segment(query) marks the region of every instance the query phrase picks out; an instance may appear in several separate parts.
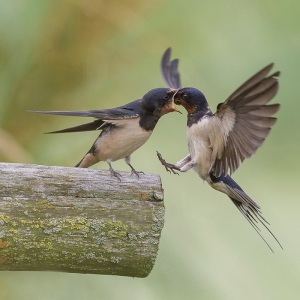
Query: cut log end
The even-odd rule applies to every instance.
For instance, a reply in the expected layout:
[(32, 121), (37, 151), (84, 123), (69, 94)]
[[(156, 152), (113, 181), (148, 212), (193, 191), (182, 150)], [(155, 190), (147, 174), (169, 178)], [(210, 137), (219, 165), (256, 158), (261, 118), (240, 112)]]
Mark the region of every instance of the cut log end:
[(42, 271), (46, 270), (79, 273), (118, 275), (136, 277), (147, 277), (155, 264), (159, 241), (164, 222), (164, 209), (162, 184), (159, 175), (142, 174), (139, 178), (121, 171), (122, 178), (121, 182), (110, 175), (109, 171), (86, 169), (32, 165), (0, 163), (0, 270), (35, 270)]

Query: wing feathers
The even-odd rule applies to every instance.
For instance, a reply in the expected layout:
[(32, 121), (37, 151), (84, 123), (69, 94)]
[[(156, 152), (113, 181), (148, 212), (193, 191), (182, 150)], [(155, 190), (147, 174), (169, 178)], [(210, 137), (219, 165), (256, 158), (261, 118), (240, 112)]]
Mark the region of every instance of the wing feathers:
[(139, 99), (137, 100), (136, 100), (119, 107), (108, 109), (99, 110), (77, 111), (34, 111), (30, 110), (29, 112), (33, 112), (38, 113), (55, 115), (72, 116), (88, 117), (92, 117), (97, 119), (108, 120), (120, 119), (133, 118), (138, 117), (140, 110), (140, 106), (141, 100)]
[(161, 71), (163, 78), (168, 85), (168, 86), (172, 88), (176, 88), (176, 89), (181, 87), (181, 83), (180, 76), (178, 69), (179, 60), (175, 59), (171, 61), (171, 48), (168, 48), (163, 55), (162, 59), (161, 60)]
[(95, 121), (88, 123), (87, 123), (72, 127), (60, 130), (51, 132), (47, 132), (47, 134), (58, 133), (76, 132), (89, 131), (96, 130), (100, 129), (100, 128), (104, 123), (104, 121), (100, 120), (95, 120)]
[(248, 80), (238, 89), (223, 103), (218, 105), (218, 108), (212, 119), (218, 119), (218, 121), (214, 120), (213, 123), (216, 128), (228, 128), (222, 132), (225, 143), (221, 144), (211, 144), (218, 149), (213, 149), (213, 153), (217, 153), (218, 155), (212, 155), (212, 167), (214, 171), (214, 176), (218, 177), (222, 174), (233, 173), (239, 166), (242, 161), (254, 154), (264, 141), (270, 132), (272, 126), (275, 124), (276, 120), (273, 116), (280, 108), (280, 104), (275, 104), (269, 105), (268, 103), (276, 94), (278, 90), (278, 82), (277, 78), (281, 72), (276, 72), (266, 78), (274, 64), (270, 64), (263, 69)]
[(233, 99), (237, 97), (241, 94), (246, 90), (252, 87), (259, 82), (264, 78), (265, 78), (270, 71), (273, 67), (273, 65), (275, 64), (271, 63), (260, 71), (254, 75), (249, 79), (241, 86), (229, 96), (226, 102), (230, 99)]
[(138, 117), (138, 112), (133, 111), (131, 110), (127, 110), (123, 108), (117, 108), (113, 109), (101, 110), (79, 111), (29, 111), (31, 112), (54, 115), (69, 116), (91, 117), (99, 119), (105, 119), (109, 120), (116, 119), (120, 119), (133, 118)]
[(269, 86), (264, 86), (265, 90), (261, 90), (255, 89), (244, 98), (235, 100), (236, 104), (237, 108), (238, 107), (249, 104), (250, 105), (263, 105), (269, 102), (276, 94), (278, 90), (278, 82), (277, 80), (270, 83), (273, 83)]
[(248, 112), (253, 115), (261, 117), (269, 117), (276, 113), (279, 110), (280, 106), (279, 104), (272, 104), (274, 105), (256, 106), (250, 106), (246, 107), (250, 110), (245, 110), (245, 112)]

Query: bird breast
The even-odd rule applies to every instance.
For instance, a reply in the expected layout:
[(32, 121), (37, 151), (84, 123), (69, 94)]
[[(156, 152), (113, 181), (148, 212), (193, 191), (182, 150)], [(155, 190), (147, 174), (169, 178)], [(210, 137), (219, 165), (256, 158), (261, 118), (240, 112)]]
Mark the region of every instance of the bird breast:
[(132, 118), (134, 119), (111, 120), (105, 122), (112, 124), (112, 126), (104, 130), (99, 137), (95, 143), (96, 149), (95, 153), (99, 160), (104, 161), (115, 161), (126, 157), (130, 155), (147, 141), (151, 135), (152, 131), (146, 131), (139, 126), (139, 118)]
[(210, 170), (211, 166), (211, 161), (212, 149), (210, 146), (209, 134), (210, 126), (210, 121), (209, 117), (205, 117), (198, 121), (200, 122), (194, 124), (187, 129), (187, 138), (189, 150), (192, 159), (194, 163), (193, 169), (195, 170), (202, 179), (206, 179)]

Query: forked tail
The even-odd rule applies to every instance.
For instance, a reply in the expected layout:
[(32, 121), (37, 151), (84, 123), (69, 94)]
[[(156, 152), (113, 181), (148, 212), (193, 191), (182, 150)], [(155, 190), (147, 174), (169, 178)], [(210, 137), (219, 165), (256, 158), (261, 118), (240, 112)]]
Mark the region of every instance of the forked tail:
[(255, 230), (270, 249), (273, 253), (274, 252), (270, 245), (262, 235), (259, 226), (259, 224), (263, 225), (276, 241), (283, 250), (282, 245), (276, 237), (269, 228), (268, 225), (270, 225), (266, 219), (262, 215), (260, 208), (242, 189), (229, 175), (225, 176), (216, 177), (211, 174), (210, 177), (212, 181), (210, 184), (213, 188), (222, 192), (228, 195), (228, 196), (232, 201), (241, 213)]

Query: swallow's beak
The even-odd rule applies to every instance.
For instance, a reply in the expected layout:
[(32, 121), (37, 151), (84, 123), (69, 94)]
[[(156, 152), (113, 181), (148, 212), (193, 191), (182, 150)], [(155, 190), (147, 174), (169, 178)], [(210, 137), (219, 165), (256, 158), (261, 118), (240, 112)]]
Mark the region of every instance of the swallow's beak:
[(174, 93), (173, 98), (174, 103), (178, 105), (182, 105), (182, 101), (181, 101), (179, 89)]
[(173, 110), (181, 114), (182, 114), (182, 113), (175, 104), (175, 96), (179, 90), (180, 89), (176, 89), (175, 91), (174, 89), (174, 94), (172, 98), (172, 106)]
[(160, 116), (164, 115), (171, 112), (177, 112), (181, 113), (176, 105), (175, 106), (174, 100), (174, 96), (177, 92), (179, 90), (175, 89), (172, 89), (172, 88), (167, 92), (173, 94), (171, 99), (170, 97), (169, 99), (165, 105), (161, 108), (160, 112)]
[(172, 101), (171, 99), (167, 102), (168, 103), (164, 105), (160, 111), (160, 116), (164, 115), (168, 113), (176, 111), (176, 112), (180, 112), (181, 113), (174, 103), (172, 98)]
[(173, 110), (181, 114), (182, 114), (182, 113), (174, 103), (174, 101), (172, 101), (172, 106), (171, 106)]

